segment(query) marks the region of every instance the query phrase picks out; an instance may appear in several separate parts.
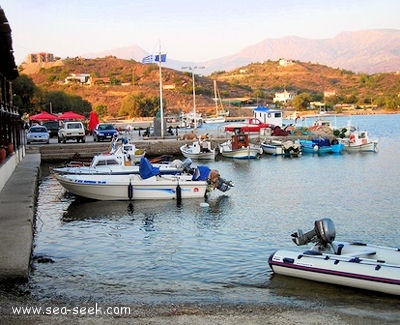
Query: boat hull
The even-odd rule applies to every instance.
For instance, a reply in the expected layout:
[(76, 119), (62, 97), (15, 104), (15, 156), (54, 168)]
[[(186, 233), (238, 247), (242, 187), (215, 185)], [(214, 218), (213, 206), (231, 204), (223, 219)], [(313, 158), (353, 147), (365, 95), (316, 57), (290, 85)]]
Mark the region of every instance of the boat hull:
[(348, 144), (344, 144), (344, 148), (343, 150), (347, 152), (378, 152), (377, 142), (370, 142), (366, 144), (359, 144), (361, 145), (354, 144), (356, 145)]
[(216, 154), (216, 150), (214, 149), (203, 152), (202, 152), (198, 150), (193, 150), (193, 148), (189, 146), (185, 145), (181, 146), (180, 150), (182, 154), (185, 158), (195, 159), (196, 160), (215, 160)]
[(91, 199), (100, 200), (154, 200), (152, 199), (162, 200), (198, 198), (203, 198), (206, 193), (208, 185), (207, 181), (193, 181), (185, 179), (179, 176), (169, 175), (156, 176), (146, 179), (142, 179), (137, 175), (114, 175), (110, 176), (104, 175), (91, 175), (88, 177), (85, 175), (55, 175), (60, 184), (68, 191), (76, 195)]
[[(396, 260), (395, 264), (390, 264), (384, 260), (372, 258), (376, 250), (386, 248), (369, 248), (368, 246), (369, 251), (364, 249), (364, 253), (356, 254), (344, 254), (340, 255), (330, 254), (311, 254), (310, 251), (300, 252), (285, 250), (279, 250), (272, 254), (269, 259), (269, 264), (273, 271), (278, 274), (309, 280), (346, 286), (385, 293), (395, 295), (400, 295), (400, 269), (399, 260), (400, 252), (393, 249), (391, 252), (387, 247), (386, 257), (388, 262), (391, 255), (395, 255)], [(375, 255), (379, 256), (379, 252)]]
[(257, 159), (260, 153), (260, 149), (252, 148), (239, 148), (241, 149), (230, 150), (226, 150), (222, 149), (221, 152), (222, 156), (227, 158), (240, 159)]
[[(102, 166), (94, 167), (88, 166), (66, 167), (53, 168), (52, 171), (57, 174), (65, 174), (88, 175), (122, 175), (139, 174), (139, 166), (137, 165), (126, 166), (122, 165), (112, 165), (108, 166)], [(172, 165), (164, 164), (153, 165), (160, 168), (160, 174), (168, 174), (172, 175), (182, 172), (182, 168), (177, 167)]]
[(261, 146), (265, 154), (274, 155), (272, 156), (284, 155), (284, 151), (282, 147), (283, 146), (268, 144), (263, 144), (262, 142)]
[(341, 143), (331, 145), (327, 146), (321, 146), (314, 142), (309, 140), (300, 140), (300, 143), (302, 148), (302, 152), (305, 153), (317, 153), (321, 154), (332, 153), (341, 153), (344, 149), (344, 145)]

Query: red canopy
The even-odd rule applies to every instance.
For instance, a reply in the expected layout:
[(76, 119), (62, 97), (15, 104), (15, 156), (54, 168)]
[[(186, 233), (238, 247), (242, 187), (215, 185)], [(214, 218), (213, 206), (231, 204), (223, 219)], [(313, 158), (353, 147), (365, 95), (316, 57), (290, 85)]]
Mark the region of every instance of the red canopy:
[(71, 111), (68, 111), (59, 116), (58, 117), (59, 120), (84, 120), (85, 118), (85, 116), (75, 113)]
[(99, 123), (99, 119), (97, 113), (95, 111), (91, 111), (90, 116), (88, 128), (91, 133)]
[(45, 111), (38, 114), (34, 115), (33, 115), (29, 117), (29, 120), (34, 121), (48, 121), (57, 120), (58, 118), (57, 116), (49, 113)]

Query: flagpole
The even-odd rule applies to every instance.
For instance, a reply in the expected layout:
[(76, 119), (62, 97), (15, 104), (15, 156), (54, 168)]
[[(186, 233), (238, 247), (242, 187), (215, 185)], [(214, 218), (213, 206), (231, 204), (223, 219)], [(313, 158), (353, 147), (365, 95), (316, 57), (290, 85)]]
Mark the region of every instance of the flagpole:
[(164, 138), (164, 121), (163, 106), (163, 102), (162, 83), (162, 73), (161, 64), (162, 60), (161, 53), (161, 46), (160, 44), (159, 53), (159, 74), (160, 82), (159, 80), (160, 88), (160, 109), (161, 127), (161, 138)]

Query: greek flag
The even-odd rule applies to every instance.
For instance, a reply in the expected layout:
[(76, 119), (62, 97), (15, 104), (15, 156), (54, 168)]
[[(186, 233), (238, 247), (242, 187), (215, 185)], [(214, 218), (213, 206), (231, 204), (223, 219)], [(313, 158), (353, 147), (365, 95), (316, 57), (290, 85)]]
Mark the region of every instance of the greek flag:
[[(166, 54), (162, 54), (160, 55), (155, 55), (155, 62), (166, 62)], [(161, 59), (160, 61), (160, 57), (161, 55)]]
[(153, 55), (149, 55), (147, 56), (142, 59), (142, 63), (145, 64), (153, 63)]

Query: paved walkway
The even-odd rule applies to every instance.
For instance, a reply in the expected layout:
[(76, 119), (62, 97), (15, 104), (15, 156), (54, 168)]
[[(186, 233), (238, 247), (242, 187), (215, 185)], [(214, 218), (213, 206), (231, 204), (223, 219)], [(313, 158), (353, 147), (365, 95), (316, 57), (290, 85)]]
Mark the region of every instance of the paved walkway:
[(27, 154), (21, 162), (20, 162), (0, 193), (0, 281), (12, 281), (25, 280), (28, 278), (33, 239), (35, 206), (37, 190), (37, 186), (40, 169), (41, 155), (37, 153), (35, 154)]

